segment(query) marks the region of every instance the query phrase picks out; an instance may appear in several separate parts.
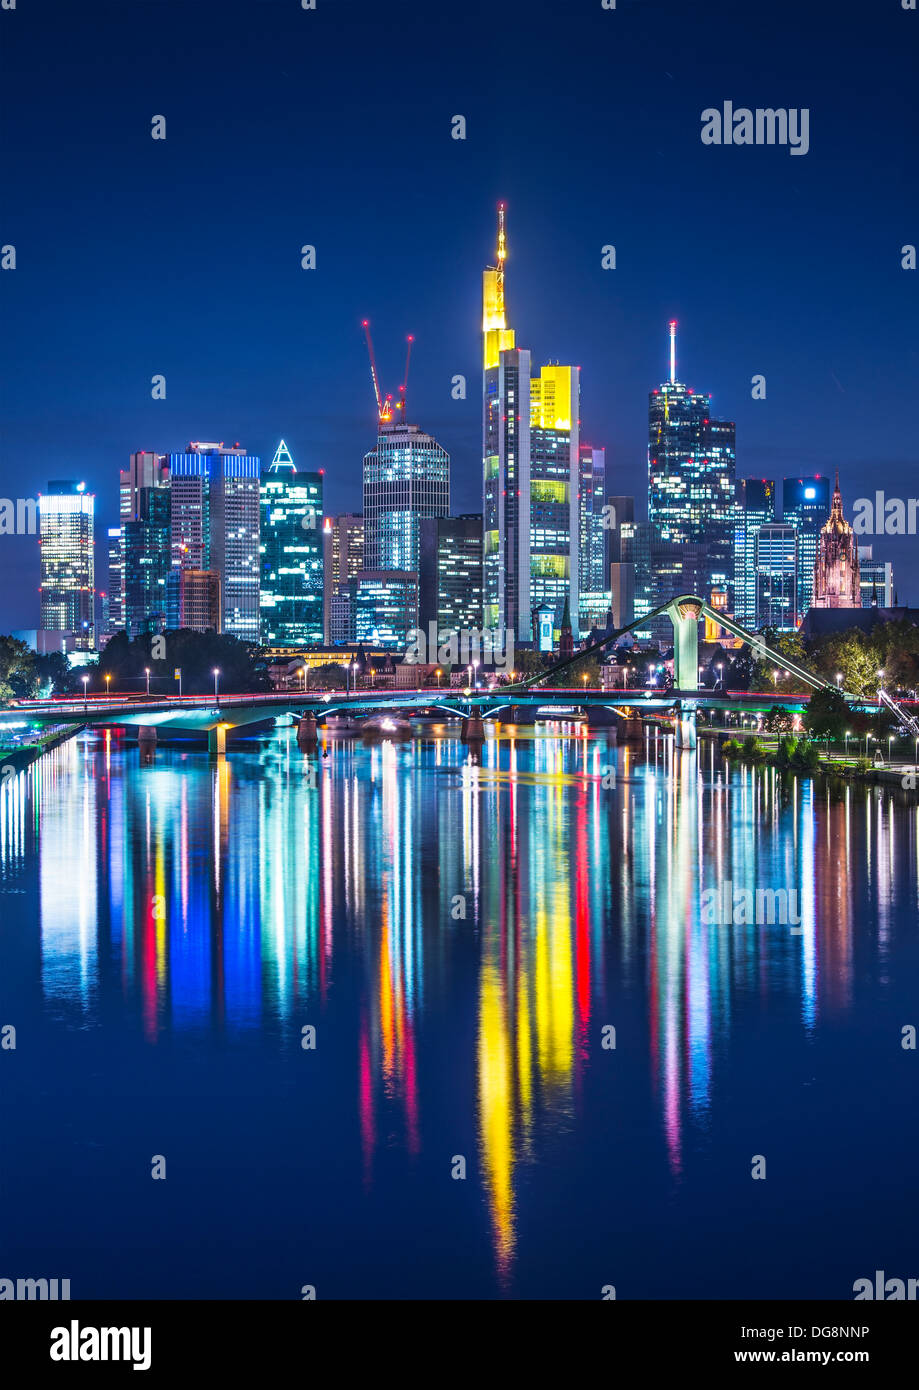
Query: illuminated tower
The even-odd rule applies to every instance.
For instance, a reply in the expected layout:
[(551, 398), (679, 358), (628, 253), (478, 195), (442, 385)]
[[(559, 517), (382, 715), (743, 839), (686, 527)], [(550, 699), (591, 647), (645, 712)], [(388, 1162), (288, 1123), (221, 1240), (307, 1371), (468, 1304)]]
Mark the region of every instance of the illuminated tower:
[(301, 647), (320, 644), (323, 639), (323, 546), (322, 533), (323, 471), (299, 472), (283, 439), (267, 472), (261, 476), (260, 592), (261, 640), (264, 645)]
[(773, 523), (775, 519), (775, 504), (776, 492), (774, 480), (749, 478), (736, 480), (736, 509), (734, 548), (734, 619), (749, 630), (756, 624), (757, 602), (757, 572), (756, 545), (759, 528)]
[(499, 205), (497, 264), (483, 271), (483, 574), (485, 627), (507, 630), (524, 642), (532, 639), (533, 610), (546, 601), (552, 604), (559, 626), (566, 597), (573, 613), (578, 611), (579, 563), (579, 368), (554, 364), (542, 367), (539, 376), (531, 380), (531, 352), (516, 346), (514, 330), (507, 327), (504, 267), (507, 255), (504, 205)]
[(172, 567), (202, 572), (213, 570), (220, 574), (220, 612), (221, 632), (258, 643), (260, 626), (259, 598), (260, 460), (237, 445), (227, 449), (222, 443), (190, 442), (185, 453), (169, 455)]
[(78, 650), (93, 650), (95, 646), (94, 527), (94, 495), (87, 493), (83, 483), (67, 482), (50, 482), (47, 494), (39, 497), (41, 575), (40, 590), (40, 630), (74, 634), (73, 646)]
[(380, 422), (376, 446), (363, 459), (364, 569), (417, 572), (419, 559), (419, 521), (424, 518), (448, 516), (450, 507), (449, 476), (449, 454), (434, 438), (416, 426), (399, 421)]
[[(658, 539), (669, 544), (701, 546), (703, 557), (701, 579), (705, 600), (718, 596), (718, 605), (733, 608), (735, 491), (735, 423), (710, 418), (710, 397), (695, 392), (676, 379), (676, 322), (670, 322), (670, 379), (649, 396), (649, 519)], [(664, 593), (661, 602), (674, 595)]]
[(799, 620), (803, 619), (813, 602), (814, 569), (820, 530), (830, 510), (829, 478), (819, 475), (800, 478), (785, 478), (783, 484), (783, 521), (795, 526), (798, 533), (798, 564), (797, 599)]
[(830, 515), (820, 532), (814, 569), (813, 608), (840, 609), (861, 607), (860, 568), (855, 533), (843, 515), (842, 502), (837, 471)]

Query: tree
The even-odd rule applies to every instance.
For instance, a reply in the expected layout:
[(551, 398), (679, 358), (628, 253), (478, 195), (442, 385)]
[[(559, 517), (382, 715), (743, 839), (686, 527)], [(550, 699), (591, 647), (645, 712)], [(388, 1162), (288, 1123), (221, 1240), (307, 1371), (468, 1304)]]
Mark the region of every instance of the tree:
[(784, 707), (776, 704), (767, 711), (763, 719), (763, 730), (768, 733), (791, 733), (794, 721), (792, 713)]
[[(183, 694), (202, 695), (214, 691), (214, 668), (218, 669), (220, 689), (228, 693), (247, 693), (271, 690), (271, 684), (263, 654), (258, 647), (234, 636), (180, 629), (158, 636), (144, 635), (130, 640), (123, 631), (111, 638), (103, 652), (91, 688), (95, 690), (105, 690), (105, 675), (111, 675), (111, 691), (143, 693), (146, 687), (146, 669), (150, 670), (151, 696), (178, 693), (174, 672), (181, 669)], [(159, 656), (161, 642), (166, 654)]]
[(818, 738), (842, 739), (847, 729), (851, 728), (852, 712), (840, 690), (833, 688), (824, 688), (813, 692), (803, 717), (803, 723), (808, 732)]
[(38, 694), (39, 682), (35, 666), (35, 655), (25, 643), (9, 636), (0, 637), (0, 699), (5, 700), (32, 696)]

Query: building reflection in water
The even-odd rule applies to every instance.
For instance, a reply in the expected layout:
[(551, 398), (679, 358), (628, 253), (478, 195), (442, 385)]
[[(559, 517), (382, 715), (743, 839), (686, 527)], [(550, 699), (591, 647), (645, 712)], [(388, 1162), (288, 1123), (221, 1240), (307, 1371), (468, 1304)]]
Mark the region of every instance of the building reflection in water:
[[(507, 728), (474, 759), (456, 741), (436, 736), (403, 745), (338, 742), (310, 757), (282, 734), (221, 759), (160, 749), (148, 767), (115, 736), (69, 742), (0, 790), (0, 885), (11, 890), (29, 862), (36, 862), (41, 986), (46, 1008), (56, 1016), (91, 1021), (114, 993), (152, 1046), (168, 1031), (201, 1029), (219, 1037), (271, 1030), (296, 1049), (302, 1020), (353, 1014), (353, 1052), (346, 1075), (368, 1188), (381, 1146), (420, 1155), (437, 1069), (424, 1070), (421, 1040), (441, 1018), (473, 1010), (474, 1048), (452, 1063), (472, 1081), (481, 1183), (499, 1282), (508, 1284), (522, 1232), (520, 1170), (539, 1160), (549, 1138), (577, 1130), (589, 1072), (603, 1063), (601, 1035), (626, 987), (638, 997), (662, 1135), (673, 1181), (683, 1172), (688, 1129), (705, 1124), (739, 996), (779, 994), (795, 1002), (804, 1031), (853, 1004), (854, 902), (872, 905), (861, 951), (874, 951), (882, 976), (894, 932), (891, 906), (906, 890), (913, 902), (919, 811), (871, 789), (781, 778), (772, 768), (724, 768), (711, 745), (683, 753), (662, 736), (619, 748), (577, 729), (534, 739)], [(778, 924), (706, 925), (700, 893), (727, 881), (737, 888), (797, 889), (801, 930)], [(458, 1001), (454, 979), (466, 979), (473, 960), (473, 984)]]

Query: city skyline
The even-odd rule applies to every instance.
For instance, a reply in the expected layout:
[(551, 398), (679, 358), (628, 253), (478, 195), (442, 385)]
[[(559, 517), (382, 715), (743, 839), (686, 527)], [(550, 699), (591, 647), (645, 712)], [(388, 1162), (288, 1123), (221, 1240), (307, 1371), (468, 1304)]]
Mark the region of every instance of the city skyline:
[[(514, 325), (536, 356), (580, 364), (589, 442), (605, 448), (614, 492), (642, 494), (647, 424), (641, 399), (666, 373), (660, 325), (679, 320), (683, 380), (713, 392), (716, 415), (736, 421), (739, 476), (839, 475), (847, 497), (868, 473), (882, 477), (887, 495), (910, 497), (911, 438), (902, 408), (916, 375), (911, 273), (901, 269), (900, 246), (916, 239), (915, 189), (901, 176), (908, 157), (907, 59), (896, 14), (878, 16), (871, 50), (853, 43), (851, 16), (838, 16), (828, 31), (820, 16), (778, 5), (774, 31), (759, 36), (758, 61), (772, 73), (772, 102), (811, 105), (810, 151), (796, 160), (783, 150), (706, 148), (699, 139), (699, 113), (726, 94), (761, 85), (741, 40), (744, 20), (720, 4), (693, 18), (673, 4), (571, 14), (566, 32), (580, 62), (553, 72), (553, 102), (548, 123), (516, 99), (549, 60), (524, 25), (506, 61), (503, 147), (491, 149), (489, 102), (479, 88), (475, 20), (488, 15), (473, 2), (469, 30), (438, 55), (440, 82), (377, 110), (361, 96), (342, 109), (325, 48), (347, 45), (351, 92), (370, 89), (387, 36), (387, 18), (352, 4), (323, 17), (320, 41), (302, 53), (303, 14), (265, 3), (251, 25), (248, 6), (219, 6), (227, 78), (242, 81), (248, 97), (220, 129), (203, 115), (190, 75), (210, 53), (215, 6), (181, 10), (182, 67), (174, 66), (177, 9), (164, 4), (128, 79), (117, 69), (121, 16), (91, 42), (76, 14), (54, 4), (56, 43), (49, 48), (27, 9), (11, 31), (4, 114), (10, 135), (4, 169), (9, 195), (2, 240), (17, 247), (17, 270), (0, 275), (5, 320), (2, 466), (31, 496), (60, 471), (58, 458), (100, 498), (99, 535), (119, 518), (103, 487), (110, 468), (138, 448), (180, 448), (188, 438), (240, 439), (266, 459), (283, 436), (304, 469), (325, 469), (329, 514), (352, 510), (375, 421), (360, 320), (372, 320), (384, 380), (398, 382), (406, 331), (415, 334), (410, 411), (452, 456), (456, 512), (478, 509), (480, 480), (479, 278), (499, 199), (513, 218)], [(6, 537), (0, 551), (0, 628), (31, 626), (24, 576), (37, 575), (27, 537)], [(589, 189), (575, 219), (548, 214), (544, 186), (547, 157), (567, 185)], [(222, 216), (215, 240), (210, 218), (156, 216), (158, 209), (220, 205), (227, 185), (247, 189), (238, 216)], [(903, 602), (915, 591), (914, 537), (884, 538)], [(855, 72), (862, 83), (877, 74), (890, 98), (883, 114), (848, 110), (846, 91)], [(378, 173), (380, 147), (404, 170), (425, 169), (432, 204)], [(853, 160), (859, 162), (859, 217), (838, 234)], [(435, 51), (437, 16), (417, 15), (411, 31), (416, 52)], [(648, 203), (648, 189), (665, 176), (679, 212), (662, 219)], [(712, 192), (729, 169), (733, 192), (729, 218), (712, 221)], [(58, 247), (49, 188), (71, 208), (65, 255)], [(109, 125), (117, 102), (118, 132), (104, 145), (85, 136)], [(466, 112), (467, 141), (451, 140), (450, 118)], [(151, 117), (166, 114), (167, 141), (150, 140)], [(300, 270), (300, 247), (316, 246), (317, 270)], [(167, 398), (151, 400), (151, 377), (166, 375)], [(785, 10), (799, 42), (784, 45), (780, 20)], [(767, 377), (766, 400), (751, 399), (754, 374)], [(450, 397), (454, 375), (466, 376), (466, 400)], [(601, 251), (615, 245), (617, 269), (602, 270)], [(87, 77), (77, 88), (64, 78), (75, 61)], [(817, 51), (837, 82), (813, 75)], [(452, 216), (432, 222), (428, 207), (444, 203)], [(876, 418), (895, 422), (881, 437)]]

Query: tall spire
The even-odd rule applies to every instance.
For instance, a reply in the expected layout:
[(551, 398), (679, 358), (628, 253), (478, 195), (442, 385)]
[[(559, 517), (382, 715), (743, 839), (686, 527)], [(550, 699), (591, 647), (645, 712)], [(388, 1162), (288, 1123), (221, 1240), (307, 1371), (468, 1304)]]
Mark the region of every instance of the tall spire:
[(498, 206), (498, 235), (497, 258), (499, 305), (502, 316), (505, 310), (504, 291), (504, 275), (506, 255), (507, 254), (506, 245), (505, 205), (501, 202)]
[(677, 321), (670, 321), (669, 327), (670, 349), (670, 374), (669, 379), (671, 384), (675, 383), (676, 378), (675, 374), (676, 368), (676, 337)]

